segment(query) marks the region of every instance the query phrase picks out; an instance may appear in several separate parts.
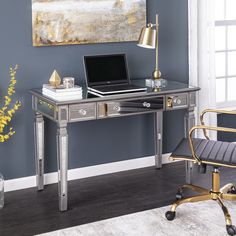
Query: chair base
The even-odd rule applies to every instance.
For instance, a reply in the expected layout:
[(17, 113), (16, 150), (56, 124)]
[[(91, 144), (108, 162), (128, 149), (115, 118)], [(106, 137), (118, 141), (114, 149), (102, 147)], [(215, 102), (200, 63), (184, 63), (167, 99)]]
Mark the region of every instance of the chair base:
[[(214, 168), (214, 170), (212, 173), (212, 189), (210, 190), (197, 186), (189, 184), (186, 184), (180, 187), (176, 195), (176, 202), (172, 203), (171, 210), (166, 212), (166, 218), (169, 220), (174, 220), (176, 213), (176, 211), (177, 207), (184, 203), (191, 203), (204, 201), (208, 200), (212, 200), (217, 201), (223, 211), (225, 218), (226, 225), (226, 229), (229, 235), (236, 235), (236, 227), (232, 225), (231, 217), (226, 207), (223, 202), (223, 200), (227, 200), (236, 201), (236, 190), (235, 186), (231, 183), (224, 186), (224, 187), (220, 188), (220, 179), (219, 172), (218, 168)], [(190, 189), (196, 192), (200, 194), (195, 196), (184, 198), (183, 195), (183, 190), (186, 189)]]

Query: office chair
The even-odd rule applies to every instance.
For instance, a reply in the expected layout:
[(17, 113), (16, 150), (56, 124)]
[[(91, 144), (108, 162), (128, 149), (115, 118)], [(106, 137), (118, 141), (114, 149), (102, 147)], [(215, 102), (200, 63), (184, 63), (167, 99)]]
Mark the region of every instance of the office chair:
[[(170, 221), (174, 219), (176, 214), (176, 208), (183, 203), (190, 203), (211, 200), (217, 201), (223, 211), (225, 217), (227, 234), (232, 235), (236, 235), (236, 227), (232, 224), (231, 217), (222, 200), (229, 200), (236, 201), (236, 188), (231, 182), (220, 189), (220, 174), (219, 167), (227, 167), (236, 168), (236, 143), (233, 143), (210, 140), (207, 131), (211, 130), (215, 131), (236, 133), (236, 129), (232, 128), (218, 127), (206, 126), (204, 123), (204, 116), (206, 113), (229, 114), (236, 115), (236, 111), (228, 111), (207, 109), (202, 112), (200, 118), (201, 124), (190, 129), (188, 138), (184, 138), (179, 144), (170, 157), (174, 160), (183, 160), (190, 161), (199, 165), (202, 173), (206, 173), (206, 167), (208, 165), (213, 167), (212, 176), (212, 189), (208, 190), (204, 188), (190, 184), (185, 184), (178, 189), (176, 196), (176, 200), (171, 207), (171, 210), (166, 212), (165, 216)], [(199, 195), (183, 198), (183, 189), (190, 189), (200, 194)], [(201, 129), (206, 139), (194, 138), (192, 137), (195, 130)]]

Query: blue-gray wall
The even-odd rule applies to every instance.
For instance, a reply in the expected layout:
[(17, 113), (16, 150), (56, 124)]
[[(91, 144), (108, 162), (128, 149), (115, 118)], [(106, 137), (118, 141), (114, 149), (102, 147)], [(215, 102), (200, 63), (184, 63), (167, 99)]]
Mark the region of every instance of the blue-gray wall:
[[(79, 84), (84, 82), (84, 73), (82, 63), (82, 57), (86, 54), (113, 53), (126, 52), (132, 78), (140, 78), (148, 76), (153, 69), (155, 57), (154, 51), (140, 48), (136, 46), (135, 42), (68, 46), (32, 48), (31, 15), (31, 0), (1, 0), (0, 7), (0, 96), (7, 87), (8, 79), (8, 67), (19, 63), (20, 69), (18, 74), (17, 95), (23, 103), (21, 111), (16, 114), (13, 123), (16, 130), (15, 136), (8, 142), (0, 145), (0, 170), (7, 179), (29, 176), (35, 174), (34, 157), (33, 128), (33, 114), (31, 110), (31, 100), (28, 90), (37, 87), (41, 87), (43, 83), (47, 83), (48, 79), (54, 68), (58, 70), (61, 76), (74, 76)], [(153, 138), (153, 119), (152, 115), (139, 116), (97, 121), (93, 121), (70, 125), (69, 128), (70, 168), (74, 168), (152, 155), (154, 151)], [(160, 24), (160, 67), (164, 77), (169, 80), (174, 80), (182, 82), (188, 82), (187, 0), (147, 0), (147, 6), (148, 20), (155, 21), (155, 12), (159, 12)], [(183, 111), (169, 113), (164, 115), (164, 152), (170, 152), (183, 135)], [(56, 171), (55, 130), (55, 125), (46, 120), (46, 172)]]

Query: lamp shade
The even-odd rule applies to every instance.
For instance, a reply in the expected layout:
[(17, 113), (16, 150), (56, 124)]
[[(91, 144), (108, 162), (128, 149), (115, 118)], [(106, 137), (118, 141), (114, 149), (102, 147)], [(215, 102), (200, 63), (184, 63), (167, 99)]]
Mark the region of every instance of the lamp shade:
[(151, 27), (143, 27), (141, 31), (140, 36), (138, 42), (138, 46), (151, 49), (155, 49), (157, 45), (156, 46), (157, 41), (156, 43), (157, 34), (156, 29), (154, 29)]

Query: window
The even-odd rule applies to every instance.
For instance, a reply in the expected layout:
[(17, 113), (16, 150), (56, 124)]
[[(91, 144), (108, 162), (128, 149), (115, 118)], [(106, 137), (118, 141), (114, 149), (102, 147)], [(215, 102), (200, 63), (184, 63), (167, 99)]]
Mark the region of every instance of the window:
[(236, 106), (236, 0), (216, 0), (215, 3), (215, 62), (216, 84), (216, 97), (217, 107), (221, 108), (224, 107)]

